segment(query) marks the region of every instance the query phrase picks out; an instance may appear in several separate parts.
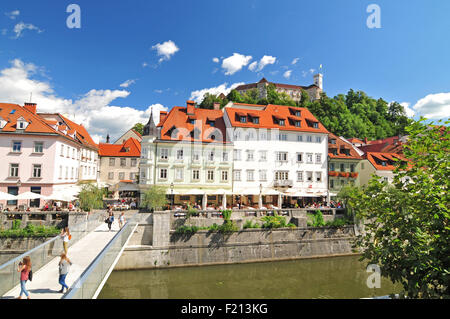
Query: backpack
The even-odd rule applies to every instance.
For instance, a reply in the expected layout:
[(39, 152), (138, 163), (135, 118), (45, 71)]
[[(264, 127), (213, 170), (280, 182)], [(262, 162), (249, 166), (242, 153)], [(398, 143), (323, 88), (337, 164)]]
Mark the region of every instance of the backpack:
[(33, 277), (33, 273), (31, 269), (28, 276), (28, 280), (31, 282)]

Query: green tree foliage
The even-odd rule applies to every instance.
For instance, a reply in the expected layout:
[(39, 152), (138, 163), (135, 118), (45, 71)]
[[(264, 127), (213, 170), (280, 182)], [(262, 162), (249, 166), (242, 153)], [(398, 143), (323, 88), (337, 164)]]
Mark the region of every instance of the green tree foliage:
[(450, 266), (449, 223), (450, 197), (448, 191), (450, 180), (449, 168), (450, 158), (449, 128), (444, 126), (425, 125), (422, 119), (405, 128), (410, 138), (404, 149), (404, 155), (411, 163), (397, 161), (393, 184), (389, 186), (374, 176), (367, 188), (349, 200), (359, 218), (365, 221), (365, 231), (357, 238), (356, 245), (361, 249), (363, 258), (370, 264), (380, 265), (382, 275), (389, 277), (394, 283), (399, 282), (403, 285), (405, 295), (410, 298), (449, 298)]
[(84, 211), (91, 211), (94, 209), (99, 209), (103, 208), (103, 196), (107, 194), (104, 189), (99, 188), (93, 184), (87, 184), (82, 186), (82, 189), (79, 195), (80, 208)]
[(220, 103), (222, 109), (228, 102), (228, 100), (227, 99), (223, 99), (217, 95), (212, 94), (208, 93), (205, 93), (203, 100), (198, 106), (199, 108), (208, 109), (213, 109), (214, 105), (214, 103)]
[(137, 125), (136, 123), (132, 129), (136, 131), (140, 134), (143, 135), (144, 124), (140, 123), (137, 123)]
[(167, 189), (165, 187), (157, 186), (153, 186), (148, 189), (148, 190), (144, 192), (143, 197), (141, 204), (141, 207), (146, 208), (150, 210), (154, 209), (155, 210), (162, 209), (163, 206), (167, 205), (168, 201), (167, 200), (166, 193)]

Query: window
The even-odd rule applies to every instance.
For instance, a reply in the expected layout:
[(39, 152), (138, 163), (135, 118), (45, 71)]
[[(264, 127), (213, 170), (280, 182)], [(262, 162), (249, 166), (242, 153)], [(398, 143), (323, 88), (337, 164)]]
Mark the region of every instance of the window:
[(109, 158), (109, 165), (110, 167), (114, 167), (115, 165), (115, 158)]
[(178, 180), (183, 180), (184, 178), (184, 169), (182, 168), (176, 168), (175, 171), (175, 179)]
[(254, 181), (254, 170), (247, 170), (247, 181)]
[(313, 154), (311, 153), (307, 153), (307, 162), (308, 164), (312, 164), (313, 162)]
[(131, 161), (131, 167), (136, 167), (137, 165), (137, 159), (136, 158), (132, 158)]
[(296, 127), (301, 127), (301, 121), (296, 121), (294, 122), (295, 126)]
[(303, 182), (303, 171), (297, 171), (297, 182)]
[(212, 170), (208, 170), (207, 173), (207, 180), (210, 181), (214, 181), (214, 171)]
[(10, 177), (19, 177), (19, 164), (10, 164)]
[(264, 162), (267, 161), (267, 151), (260, 151), (260, 161)]
[(306, 176), (307, 174), (307, 181), (310, 182), (312, 181), (313, 177), (313, 173), (311, 172), (307, 172)]
[(160, 171), (160, 179), (167, 179), (167, 169), (163, 168), (161, 168)]
[(136, 173), (132, 172), (131, 174), (130, 172), (130, 180), (135, 181), (136, 179)]
[(108, 178), (109, 180), (113, 180), (114, 178), (114, 172), (109, 172), (108, 174)]
[(287, 171), (276, 171), (275, 174), (275, 180), (279, 181), (280, 180), (288, 180), (289, 178), (289, 172)]
[(177, 160), (183, 160), (184, 156), (183, 149), (179, 149), (181, 150), (177, 150), (176, 157)]
[(260, 134), (260, 140), (264, 140), (263, 141), (267, 139), (267, 134), (264, 132)]
[(316, 143), (321, 143), (322, 140), (320, 136), (316, 136)]
[(193, 170), (192, 173), (192, 179), (195, 180), (199, 180), (200, 178), (199, 170)]
[(224, 181), (228, 181), (228, 171), (225, 171), (225, 170), (221, 172), (221, 180)]
[(76, 154), (75, 156), (76, 152), (76, 150), (74, 147), (72, 150), (72, 159), (75, 159), (76, 158)]
[(319, 164), (322, 162), (322, 154), (318, 153), (320, 154), (316, 154), (316, 163)]
[(141, 180), (145, 180), (146, 178), (146, 174), (145, 169), (142, 169), (141, 172)]
[(277, 161), (285, 161), (283, 162), (287, 161), (288, 153), (286, 152), (278, 152), (277, 151), (276, 156)]
[(192, 156), (192, 160), (196, 162), (200, 160), (200, 152), (198, 151), (193, 151)]
[(241, 181), (241, 170), (234, 170), (234, 180), (237, 181)]
[(65, 167), (65, 179), (68, 179), (69, 175), (69, 168), (67, 167)]
[(66, 156), (68, 159), (70, 156), (70, 147), (67, 147), (67, 151)]
[(297, 141), (299, 142), (303, 142), (303, 136), (301, 135), (297, 135)]
[(258, 117), (254, 117), (253, 120), (253, 124), (259, 124), (259, 118)]
[(285, 126), (285, 120), (284, 119), (280, 119), (278, 122), (279, 125), (281, 126)]
[(387, 166), (387, 165), (386, 161), (383, 161), (381, 162), (382, 166)]
[(209, 151), (208, 154), (208, 161), (212, 161), (210, 162), (214, 161), (214, 154), (215, 156), (214, 151)]
[(308, 135), (307, 138), (307, 142), (312, 142), (312, 136)]
[(340, 170), (341, 172), (345, 172), (345, 165), (346, 164), (342, 163), (340, 165)]
[(313, 128), (318, 128), (319, 127), (317, 122), (314, 122), (313, 124)]
[(246, 116), (240, 116), (240, 122), (242, 123), (246, 123), (247, 121), (247, 120)]
[(322, 180), (322, 174), (323, 173), (319, 172), (314, 173), (316, 174), (316, 180), (317, 182), (321, 182)]
[(22, 142), (20, 141), (13, 141), (12, 150), (12, 152), (17, 153), (21, 152), (21, 150)]
[(267, 171), (265, 170), (260, 170), (259, 173), (259, 180), (262, 181), (267, 181)]
[(227, 162), (228, 160), (228, 152), (223, 152), (222, 155), (222, 162)]
[(247, 161), (253, 161), (254, 159), (254, 151), (252, 150), (247, 150)]
[(335, 171), (335, 164), (334, 163), (330, 163), (330, 171)]
[(62, 179), (63, 177), (63, 168), (61, 165), (59, 168), (59, 179)]
[(121, 167), (125, 167), (126, 165), (126, 158), (121, 158), (120, 161), (120, 165)]
[(237, 130), (234, 132), (234, 140), (240, 140), (241, 138), (241, 131)]
[(34, 142), (34, 153), (43, 153), (43, 142)]
[(336, 139), (332, 139), (330, 140), (330, 144), (331, 144), (335, 145), (336, 143)]
[(26, 127), (26, 122), (20, 121), (18, 123), (18, 129), (25, 129)]
[(125, 173), (123, 172), (119, 172), (119, 180), (121, 181), (125, 179)]
[(350, 164), (350, 172), (355, 172), (355, 164)]
[(301, 117), (301, 112), (297, 110), (295, 112), (295, 116), (300, 117)]
[(74, 179), (74, 169), (72, 166), (71, 171), (71, 179)]
[(236, 150), (235, 148), (234, 153), (234, 160), (236, 161), (240, 161), (241, 159), (241, 150)]
[(278, 140), (283, 141), (287, 141), (287, 134), (279, 134), (278, 136)]
[(330, 188), (334, 188), (334, 181), (332, 178), (330, 181)]
[(298, 153), (296, 154), (297, 162), (298, 163), (302, 163), (303, 161), (303, 153)]
[(61, 151), (60, 156), (64, 156), (64, 145), (61, 145)]
[(167, 149), (161, 149), (160, 152), (160, 159), (163, 160), (168, 160), (168, 158), (169, 150)]

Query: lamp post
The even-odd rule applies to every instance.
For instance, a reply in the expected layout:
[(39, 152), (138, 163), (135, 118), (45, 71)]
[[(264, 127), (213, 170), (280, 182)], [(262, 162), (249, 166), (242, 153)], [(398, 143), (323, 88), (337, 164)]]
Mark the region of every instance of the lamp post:
[(263, 187), (262, 182), (259, 187), (260, 192), (259, 195), (258, 208), (261, 209), (262, 209), (263, 202), (262, 197), (262, 191)]
[[(19, 191), (22, 184), (21, 180), (19, 179), (16, 184), (18, 189), (17, 191), (17, 195), (21, 194), (20, 193)], [(17, 200), (16, 202), (16, 206), (18, 207), (18, 203), (19, 204)]]
[(170, 186), (171, 192), (171, 204), (173, 210), (174, 201), (174, 197), (173, 193), (174, 185), (172, 182)]

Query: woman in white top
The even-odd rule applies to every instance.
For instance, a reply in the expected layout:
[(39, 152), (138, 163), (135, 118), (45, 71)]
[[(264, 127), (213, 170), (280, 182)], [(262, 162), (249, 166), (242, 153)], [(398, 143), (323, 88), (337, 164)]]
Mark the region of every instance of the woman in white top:
[(67, 255), (68, 251), (68, 244), (71, 237), (70, 232), (68, 227), (64, 227), (66, 228), (63, 228), (60, 235), (63, 241), (64, 250), (66, 255)]
[(122, 212), (119, 218), (119, 225), (120, 229), (122, 228), (125, 222), (124, 215), (124, 213)]

